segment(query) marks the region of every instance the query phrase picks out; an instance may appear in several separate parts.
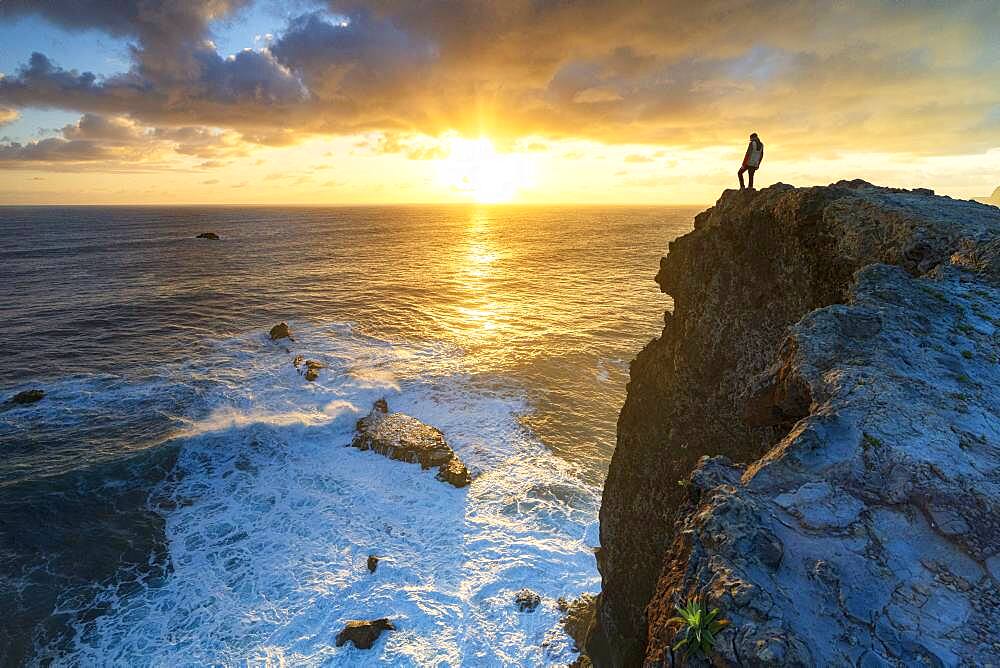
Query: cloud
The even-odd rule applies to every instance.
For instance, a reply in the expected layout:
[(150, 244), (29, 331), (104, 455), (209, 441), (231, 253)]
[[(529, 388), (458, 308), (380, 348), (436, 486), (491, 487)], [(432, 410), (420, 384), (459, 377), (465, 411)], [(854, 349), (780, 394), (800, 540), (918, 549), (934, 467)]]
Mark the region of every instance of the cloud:
[[(60, 169), (107, 169), (117, 171), (139, 171), (154, 168), (165, 169), (170, 159), (180, 156), (225, 156), (246, 154), (246, 148), (240, 137), (233, 132), (203, 128), (148, 128), (127, 117), (84, 113), (76, 123), (65, 125), (55, 136), (25, 143), (7, 141), (0, 144), (0, 160), (7, 168), (58, 165)], [(205, 161), (200, 166), (224, 166), (220, 161)]]
[[(210, 39), (213, 22), (234, 17), (248, 0), (8, 0), (0, 11), (12, 15), (37, 14), (63, 27), (97, 29), (132, 41), (130, 69), (107, 78), (67, 68), (38, 53), (13, 74), (0, 80), (0, 103), (5, 107), (40, 106), (130, 118), (141, 125), (165, 128), (219, 128), (232, 150), (244, 143), (285, 145), (315, 134), (383, 133), (397, 138), (419, 133), (434, 136), (453, 130), (475, 137), (484, 132), (500, 141), (529, 136), (697, 148), (741, 141), (750, 129), (791, 158), (864, 149), (923, 154), (981, 151), (997, 145), (996, 124), (1000, 70), (993, 65), (1000, 55), (991, 27), (1000, 22), (1000, 4), (984, 2), (920, 3), (792, 3), (665, 0), (659, 3), (589, 0), (568, 3), (531, 0), (413, 2), (409, 0), (333, 0), (324, 9), (295, 16), (247, 49), (231, 55), (220, 54)], [(420, 159), (422, 148), (397, 140), (398, 152)], [(198, 150), (194, 140), (177, 151)]]
[(656, 161), (651, 157), (646, 155), (640, 154), (629, 154), (624, 158), (624, 162), (629, 163), (650, 163)]
[(19, 112), (15, 109), (4, 107), (0, 107), (0, 126), (2, 126), (13, 122), (19, 118)]

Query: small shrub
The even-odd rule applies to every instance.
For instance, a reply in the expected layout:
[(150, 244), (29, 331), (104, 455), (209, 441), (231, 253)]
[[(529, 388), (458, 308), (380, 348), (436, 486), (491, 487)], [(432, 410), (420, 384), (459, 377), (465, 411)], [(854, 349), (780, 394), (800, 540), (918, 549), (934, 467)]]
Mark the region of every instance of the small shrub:
[(961, 350), (961, 355), (966, 359), (972, 359), (973, 355), (972, 351), (964, 350), (962, 352)]
[(695, 597), (688, 600), (687, 605), (675, 607), (679, 615), (668, 620), (668, 624), (681, 624), (683, 637), (673, 646), (673, 650), (692, 656), (707, 656), (714, 648), (717, 634), (729, 625), (729, 620), (717, 619), (719, 612), (718, 607), (708, 612), (699, 597)]
[(971, 378), (964, 374), (958, 374), (956, 377), (957, 381), (961, 383), (967, 384), (971, 384), (972, 383)]

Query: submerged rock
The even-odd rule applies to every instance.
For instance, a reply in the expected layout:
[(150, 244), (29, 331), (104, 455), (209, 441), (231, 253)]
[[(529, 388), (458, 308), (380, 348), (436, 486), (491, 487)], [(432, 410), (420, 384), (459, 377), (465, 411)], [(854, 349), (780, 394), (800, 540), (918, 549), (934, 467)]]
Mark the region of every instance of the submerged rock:
[(374, 555), (369, 555), (367, 559), (367, 567), (370, 572), (373, 573), (376, 571), (379, 561), (379, 558)]
[(24, 405), (34, 403), (40, 401), (45, 395), (45, 391), (38, 389), (31, 389), (18, 393), (9, 399), (9, 402), (13, 404)]
[(285, 338), (292, 339), (292, 333), (287, 323), (281, 322), (270, 329), (269, 336), (272, 341), (279, 340)]
[(351, 445), (362, 450), (372, 450), (389, 458), (412, 463), (419, 463), (423, 469), (439, 467), (437, 478), (459, 488), (472, 482), (466, 467), (447, 444), (441, 431), (411, 416), (401, 413), (388, 413), (388, 403), (383, 399), (376, 401), (370, 414), (357, 422), (357, 432)]
[(213, 232), (205, 232), (200, 234), (195, 237), (201, 239), (216, 240), (220, 240), (220, 236)]
[(532, 590), (524, 588), (515, 593), (514, 601), (520, 612), (533, 612), (541, 602), (540, 596)]
[(370, 649), (384, 631), (394, 631), (395, 627), (387, 617), (368, 621), (362, 620), (348, 621), (343, 630), (339, 632), (336, 638), (336, 646), (340, 647), (349, 642), (353, 643), (358, 649)]
[(929, 193), (877, 187), (857, 179), (815, 189), (775, 185), (747, 197), (730, 190), (696, 219), (694, 231), (672, 242), (656, 279), (675, 304), (661, 334), (635, 358), (600, 511), (602, 589), (596, 625), (587, 646), (596, 665), (661, 665), (669, 660), (678, 629), (671, 621), (677, 605), (698, 594), (733, 624), (720, 635), (714, 663), (728, 665), (984, 665), (997, 662), (993, 629), (1000, 625), (1000, 589), (989, 562), (1000, 552), (1000, 450), (996, 446), (1000, 421), (1000, 209)]

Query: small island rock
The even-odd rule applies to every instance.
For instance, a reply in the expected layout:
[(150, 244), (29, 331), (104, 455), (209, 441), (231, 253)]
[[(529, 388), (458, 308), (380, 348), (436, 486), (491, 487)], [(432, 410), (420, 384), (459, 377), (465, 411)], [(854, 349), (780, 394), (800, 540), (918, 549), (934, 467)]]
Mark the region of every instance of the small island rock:
[(380, 636), (383, 631), (392, 631), (396, 628), (386, 617), (369, 621), (361, 620), (348, 621), (343, 630), (339, 632), (336, 638), (336, 646), (340, 647), (350, 641), (359, 649), (370, 649)]
[(357, 422), (357, 432), (351, 445), (362, 450), (372, 450), (389, 458), (412, 463), (419, 463), (423, 469), (439, 466), (438, 479), (458, 487), (463, 487), (472, 481), (466, 467), (447, 444), (440, 430), (425, 424), (416, 418), (400, 413), (389, 413), (387, 402), (383, 399), (376, 401), (370, 414)]
[(287, 323), (282, 322), (272, 327), (269, 333), (270, 340), (275, 341), (284, 338), (292, 339), (292, 333)]
[(540, 596), (531, 590), (526, 588), (518, 591), (515, 595), (514, 601), (520, 612), (533, 612), (541, 602)]
[(369, 555), (367, 559), (367, 567), (370, 572), (373, 573), (376, 571), (379, 561), (379, 558), (374, 555)]
[(45, 395), (45, 391), (38, 389), (32, 389), (20, 392), (13, 396), (9, 401), (13, 404), (23, 405), (30, 404), (40, 401)]
[(220, 240), (219, 235), (213, 232), (205, 232), (200, 234), (195, 237), (201, 239), (216, 240)]

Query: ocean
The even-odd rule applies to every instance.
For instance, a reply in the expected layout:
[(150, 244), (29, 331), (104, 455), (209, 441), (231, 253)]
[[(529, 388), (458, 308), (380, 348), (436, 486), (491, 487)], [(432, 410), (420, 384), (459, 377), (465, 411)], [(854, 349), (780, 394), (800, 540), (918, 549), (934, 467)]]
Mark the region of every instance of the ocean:
[[(693, 207), (416, 206), (313, 208), (99, 207), (0, 207), (0, 316), (3, 322), (0, 402), (22, 389), (41, 388), (47, 396), (35, 405), (0, 405), (0, 664), (82, 666), (551, 665), (576, 657), (559, 621), (558, 600), (600, 590), (595, 561), (600, 498), (632, 356), (662, 328), (662, 312), (671, 305), (652, 280), (669, 241), (691, 229)], [(471, 486), (459, 490), (434, 479), (434, 472), (349, 447), (355, 423), (379, 399), (440, 429), (475, 477)], [(333, 642), (346, 620), (390, 617), (397, 627), (366, 651)], [(327, 363), (315, 382), (307, 382), (291, 363), (295, 354)], [(543, 597), (534, 613), (518, 612), (512, 597), (523, 587)], [(295, 341), (273, 343), (266, 332), (281, 320), (291, 325)], [(381, 557), (374, 575), (365, 568), (369, 553)], [(207, 230), (220, 234), (219, 242), (194, 238)]]

